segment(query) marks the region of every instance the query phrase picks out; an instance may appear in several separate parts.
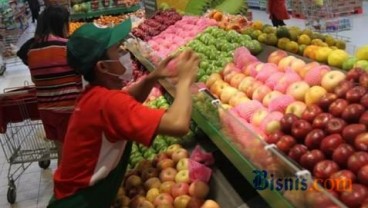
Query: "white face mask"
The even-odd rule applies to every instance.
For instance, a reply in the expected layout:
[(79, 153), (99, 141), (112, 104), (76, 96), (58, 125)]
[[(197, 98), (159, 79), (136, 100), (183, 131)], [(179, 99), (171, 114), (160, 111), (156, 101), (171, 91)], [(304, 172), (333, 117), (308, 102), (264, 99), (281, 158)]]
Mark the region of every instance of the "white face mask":
[(127, 53), (121, 56), (120, 56), (119, 60), (107, 60), (104, 62), (115, 62), (119, 61), (120, 63), (126, 69), (125, 73), (120, 75), (106, 71), (105, 73), (115, 76), (122, 80), (123, 83), (125, 84), (131, 82), (133, 78), (133, 64), (130, 53), (128, 51)]
[(123, 65), (126, 70), (124, 74), (119, 76), (119, 80), (120, 79), (124, 82), (128, 82), (132, 81), (133, 77), (133, 63), (131, 57), (131, 55), (128, 51), (127, 53), (123, 55), (119, 58), (119, 62)]

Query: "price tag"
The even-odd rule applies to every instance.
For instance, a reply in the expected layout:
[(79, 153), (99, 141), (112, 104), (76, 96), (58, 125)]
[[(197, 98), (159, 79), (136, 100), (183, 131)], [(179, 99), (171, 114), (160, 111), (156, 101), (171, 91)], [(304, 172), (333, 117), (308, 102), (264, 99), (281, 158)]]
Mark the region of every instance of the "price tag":
[(149, 18), (153, 16), (157, 9), (157, 4), (156, 0), (145, 0), (143, 1), (145, 10), (146, 18)]

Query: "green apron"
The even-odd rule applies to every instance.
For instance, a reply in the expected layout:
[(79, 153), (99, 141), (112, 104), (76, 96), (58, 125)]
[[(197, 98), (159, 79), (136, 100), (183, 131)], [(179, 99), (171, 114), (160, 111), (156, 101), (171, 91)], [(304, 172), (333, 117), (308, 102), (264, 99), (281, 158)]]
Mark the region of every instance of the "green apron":
[(123, 155), (117, 167), (105, 178), (100, 181), (94, 185), (90, 187), (83, 189), (71, 196), (58, 200), (52, 197), (47, 208), (107, 208), (111, 207), (116, 197), (119, 187), (121, 186), (128, 163), (131, 151), (132, 142), (127, 142)]

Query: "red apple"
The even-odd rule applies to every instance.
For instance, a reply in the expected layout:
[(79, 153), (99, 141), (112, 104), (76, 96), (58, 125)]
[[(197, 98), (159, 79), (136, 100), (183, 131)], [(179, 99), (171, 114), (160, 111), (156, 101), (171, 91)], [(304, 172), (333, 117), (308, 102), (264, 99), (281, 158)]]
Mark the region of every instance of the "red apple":
[(308, 133), (312, 130), (312, 125), (308, 122), (304, 120), (297, 120), (292, 126), (292, 134), (296, 139), (300, 140), (304, 140), (304, 139)]
[(171, 205), (172, 204), (174, 200), (173, 198), (170, 194), (166, 193), (162, 193), (156, 197), (154, 201), (154, 205), (157, 206), (158, 206), (162, 205), (167, 204)]
[(360, 168), (359, 172), (358, 170), (358, 175), (357, 173), (358, 180), (360, 183), (365, 185), (368, 186), (368, 164), (367, 164)]
[(313, 170), (314, 166), (319, 162), (324, 160), (325, 158), (324, 154), (319, 150), (312, 150), (308, 152), (301, 156), (300, 160), (300, 164), (305, 168), (309, 170)]
[(183, 195), (176, 197), (174, 201), (174, 207), (177, 208), (187, 208), (190, 200), (191, 198), (190, 196), (186, 195)]
[(351, 104), (346, 107), (342, 113), (342, 119), (343, 119), (348, 122), (353, 123), (354, 123), (358, 122), (361, 116), (365, 111), (365, 107), (363, 105), (359, 104)]
[(324, 155), (332, 155), (333, 151), (341, 144), (343, 143), (343, 140), (340, 134), (331, 134), (323, 139), (320, 145), (320, 149), (326, 154)]
[(359, 85), (363, 87), (368, 88), (368, 75), (367, 73), (363, 73), (359, 78)]
[(368, 208), (368, 198), (364, 200), (362, 204), (361, 208)]
[(181, 159), (185, 158), (189, 158), (189, 154), (187, 150), (182, 148), (179, 149), (173, 152), (172, 156), (172, 160), (173, 160), (175, 164)]
[(366, 187), (362, 185), (358, 184), (353, 184), (352, 186), (352, 190), (349, 190), (342, 192), (340, 197), (341, 201), (345, 204), (350, 208), (359, 208), (362, 204), (364, 200), (368, 197), (368, 191)]
[(368, 152), (368, 133), (366, 132), (364, 133), (362, 133), (358, 135), (355, 139), (354, 144), (356, 149), (359, 150), (363, 151)]
[(301, 118), (309, 122), (313, 122), (314, 118), (321, 113), (322, 113), (322, 109), (317, 105), (314, 104), (312, 105), (307, 106), (306, 110), (303, 113)]
[(317, 116), (313, 121), (313, 124), (312, 125), (314, 128), (325, 129), (325, 127), (328, 122), (333, 116), (331, 114), (327, 113), (322, 113), (318, 115)]
[(171, 190), (171, 196), (172, 194), (173, 198), (175, 198), (181, 195), (187, 195), (189, 192), (189, 185), (186, 183), (178, 183), (174, 185)]
[(351, 155), (348, 160), (348, 169), (349, 169), (355, 173), (357, 173), (361, 167), (362, 168), (364, 165), (368, 164), (368, 153), (360, 151), (361, 152), (356, 152)]
[[(331, 200), (329, 196), (326, 194), (321, 194), (321, 191), (316, 188), (317, 189), (312, 189), (306, 192), (306, 199), (307, 205), (303, 205), (306, 207), (311, 208), (337, 208), (335, 202)], [(327, 190), (328, 193), (333, 197), (337, 198), (338, 196), (339, 195), (335, 192), (331, 190)]]
[(366, 72), (362, 69), (358, 68), (355, 68), (351, 70), (347, 73), (346, 80), (347, 80), (357, 83), (359, 82), (359, 79), (361, 75), (365, 73)]
[(336, 191), (341, 192), (348, 190), (356, 180), (356, 177), (352, 171), (348, 170), (341, 170), (331, 175), (329, 183), (330, 188)]
[(195, 180), (197, 181), (192, 182), (189, 187), (189, 192), (190, 196), (195, 197), (193, 198), (205, 199), (209, 193), (209, 186), (204, 182), (199, 180)]
[(308, 148), (310, 150), (317, 149), (319, 148), (322, 141), (325, 137), (325, 134), (323, 130), (319, 129), (315, 129), (308, 133), (305, 139), (304, 143)]
[(276, 132), (271, 134), (265, 137), (265, 141), (269, 144), (276, 144), (281, 138), (284, 134), (282, 131), (278, 131)]
[(346, 125), (346, 122), (344, 120), (337, 118), (331, 118), (327, 123), (325, 128), (325, 132), (328, 134), (338, 134), (342, 132)]
[(160, 193), (167, 193), (171, 194), (171, 190), (172, 188), (176, 183), (173, 181), (166, 181), (162, 183), (161, 184), (159, 189)]
[(171, 167), (174, 167), (175, 164), (174, 161), (168, 158), (166, 158), (161, 160), (160, 160), (157, 165), (157, 168), (158, 166), (159, 170), (163, 170), (163, 169)]
[(158, 171), (156, 168), (150, 167), (152, 168), (148, 168), (142, 171), (142, 176), (141, 176), (143, 181), (145, 181), (149, 179), (150, 178), (154, 177), (158, 177), (159, 172)]
[(344, 128), (342, 132), (343, 139), (348, 143), (350, 144), (354, 144), (355, 138), (360, 134), (366, 131), (367, 130), (365, 125), (361, 124), (351, 124), (345, 127)]
[(188, 203), (187, 207), (190, 208), (201, 208), (204, 202), (204, 199), (197, 198), (193, 197), (191, 197), (190, 201)]
[(287, 114), (286, 113), (280, 121), (281, 126), (281, 130), (285, 133), (291, 133), (291, 131), (293, 123), (294, 123), (298, 120), (300, 119), (295, 115), (290, 113)]
[(337, 96), (339, 98), (345, 98), (347, 92), (355, 86), (353, 82), (351, 81), (346, 80), (339, 83), (339, 85), (335, 88), (334, 92)]
[(324, 160), (319, 162), (314, 166), (313, 173), (316, 178), (324, 180), (328, 179), (330, 176), (340, 170), (338, 164), (333, 161), (329, 160)]
[(295, 139), (292, 136), (286, 135), (282, 136), (281, 138), (276, 144), (279, 149), (285, 153), (286, 153), (287, 155), (290, 150), (296, 143)]
[(361, 116), (359, 120), (359, 123), (362, 124), (364, 124), (368, 129), (368, 111), (365, 111)]
[(351, 145), (344, 143), (345, 144), (340, 144), (334, 151), (332, 155), (332, 159), (341, 167), (345, 167), (347, 166), (347, 162), (350, 156), (355, 152), (353, 147)]
[(323, 96), (320, 100), (318, 104), (321, 109), (325, 111), (327, 111), (328, 110), (330, 105), (336, 100), (338, 99), (337, 95), (333, 93), (327, 93), (327, 94)]
[(177, 173), (176, 169), (175, 169), (171, 167), (167, 168), (166, 168), (162, 170), (159, 176), (159, 177), (162, 182), (169, 181), (175, 181), (175, 177)]
[(360, 103), (361, 104), (366, 108), (368, 108), (368, 93), (367, 93), (361, 98)]
[(335, 100), (330, 106), (329, 109), (329, 114), (330, 112), (333, 116), (337, 117), (340, 117), (345, 108), (349, 105), (348, 101), (344, 99), (339, 99)]
[(298, 162), (300, 160), (301, 156), (305, 154), (307, 152), (308, 148), (304, 145), (300, 144), (297, 144), (291, 148), (288, 155), (290, 158)]
[(355, 86), (346, 93), (346, 100), (350, 102), (351, 103), (359, 103), (362, 97), (367, 93), (367, 89), (365, 87), (359, 86)]

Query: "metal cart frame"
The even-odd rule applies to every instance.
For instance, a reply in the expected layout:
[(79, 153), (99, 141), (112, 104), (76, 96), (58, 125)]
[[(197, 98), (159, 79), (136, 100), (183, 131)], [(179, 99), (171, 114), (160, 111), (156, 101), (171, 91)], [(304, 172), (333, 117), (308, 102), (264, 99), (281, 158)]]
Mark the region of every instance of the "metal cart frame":
[(50, 164), (50, 159), (57, 159), (57, 149), (53, 141), (46, 140), (43, 125), (40, 119), (38, 111), (35, 87), (31, 86), (25, 86), (25, 87), (9, 89), (4, 90), (4, 94), (0, 94), (0, 142), (6, 159), (9, 164), (7, 178), (8, 176), (8, 184), (7, 199), (9, 203), (13, 204), (16, 199), (16, 189), (15, 182), (33, 162), (38, 162), (40, 167), (44, 169), (48, 168)]

